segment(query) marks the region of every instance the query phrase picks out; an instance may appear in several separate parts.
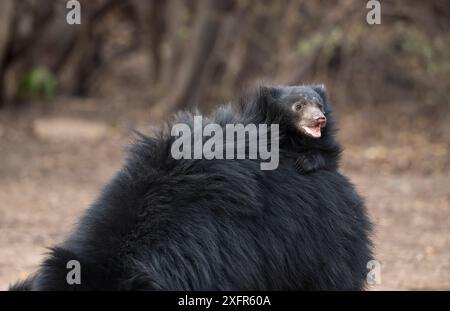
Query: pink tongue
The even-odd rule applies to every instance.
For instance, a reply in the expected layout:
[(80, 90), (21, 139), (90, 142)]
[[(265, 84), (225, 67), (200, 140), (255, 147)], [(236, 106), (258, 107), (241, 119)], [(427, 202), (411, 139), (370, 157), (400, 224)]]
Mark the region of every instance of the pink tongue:
[(309, 134), (313, 137), (317, 138), (321, 137), (321, 130), (320, 126), (310, 127), (303, 126), (303, 129)]

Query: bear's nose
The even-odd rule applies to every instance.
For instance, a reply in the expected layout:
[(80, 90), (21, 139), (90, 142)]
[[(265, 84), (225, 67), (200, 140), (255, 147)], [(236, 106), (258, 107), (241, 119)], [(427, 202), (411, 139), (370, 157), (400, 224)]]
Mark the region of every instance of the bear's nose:
[(325, 127), (326, 125), (326, 123), (327, 121), (325, 116), (319, 116), (315, 118), (315, 119), (317, 123), (320, 127)]

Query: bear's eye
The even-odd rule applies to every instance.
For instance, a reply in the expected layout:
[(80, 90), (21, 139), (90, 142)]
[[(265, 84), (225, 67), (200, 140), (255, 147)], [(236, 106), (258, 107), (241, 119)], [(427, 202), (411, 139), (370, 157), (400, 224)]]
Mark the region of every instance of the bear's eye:
[(293, 104), (292, 109), (292, 110), (297, 112), (301, 110), (303, 107), (303, 103), (299, 102), (297, 102)]

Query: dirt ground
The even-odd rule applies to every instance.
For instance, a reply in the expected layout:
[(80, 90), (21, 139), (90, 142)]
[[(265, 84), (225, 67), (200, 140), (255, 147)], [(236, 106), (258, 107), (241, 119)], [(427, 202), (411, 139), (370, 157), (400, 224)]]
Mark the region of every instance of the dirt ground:
[[(128, 111), (124, 112), (122, 100), (104, 102), (63, 98), (56, 100), (53, 105), (39, 105), (22, 109), (17, 113), (9, 111), (0, 113), (0, 290), (6, 290), (10, 284), (34, 271), (44, 257), (47, 247), (63, 240), (82, 213), (94, 199), (99, 189), (121, 165), (124, 145), (133, 140), (128, 128), (137, 127), (145, 132), (151, 119), (150, 110), (145, 104), (128, 104)], [(407, 119), (415, 113), (401, 113), (404, 119), (374, 121), (371, 112), (363, 111), (356, 114), (341, 113), (339, 137), (345, 148), (342, 170), (352, 181), (365, 199), (376, 229), (374, 237), (376, 258), (381, 264), (381, 284), (368, 287), (372, 290), (450, 290), (450, 203), (449, 150), (450, 142), (448, 126), (444, 121), (437, 125), (426, 119)], [(369, 114), (372, 121), (366, 122)]]

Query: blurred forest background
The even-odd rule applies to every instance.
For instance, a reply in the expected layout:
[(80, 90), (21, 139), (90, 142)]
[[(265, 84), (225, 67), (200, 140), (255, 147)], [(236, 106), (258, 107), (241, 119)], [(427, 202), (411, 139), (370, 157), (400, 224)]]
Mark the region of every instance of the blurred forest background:
[(0, 8), (0, 289), (33, 271), (42, 259), (46, 246), (62, 241), (77, 218), (95, 197), (98, 190), (120, 166), (123, 154), (120, 146), (132, 141), (131, 126), (150, 134), (149, 125), (159, 125), (172, 111), (197, 107), (206, 112), (257, 85), (319, 83), (326, 85), (337, 114), (340, 128), (339, 138), (345, 147), (342, 171), (350, 177), (364, 197), (376, 225), (376, 256), (382, 265), (382, 282), (371, 289), (450, 289), (450, 154), (450, 3), (446, 0), (381, 1), (381, 25), (370, 25), (366, 23), (367, 1), (245, 0), (167, 0), (81, 0), (81, 25), (68, 25), (66, 0), (1, 0)]

